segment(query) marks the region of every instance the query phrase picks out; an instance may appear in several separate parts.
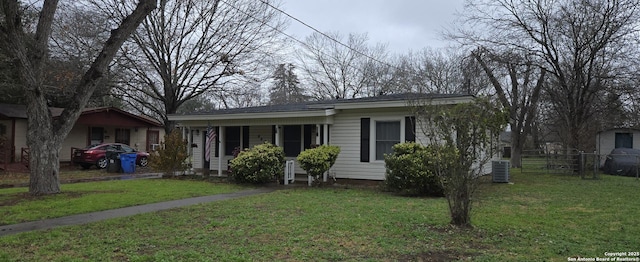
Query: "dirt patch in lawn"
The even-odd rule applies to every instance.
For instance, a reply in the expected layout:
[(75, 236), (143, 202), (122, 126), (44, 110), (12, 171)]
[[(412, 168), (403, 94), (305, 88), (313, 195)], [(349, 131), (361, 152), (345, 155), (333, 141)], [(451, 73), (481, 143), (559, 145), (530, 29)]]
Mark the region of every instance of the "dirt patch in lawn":
[[(18, 204), (24, 201), (32, 201), (39, 200), (51, 197), (53, 195), (34, 196), (26, 192), (22, 193), (17, 193), (3, 196), (0, 200), (0, 206), (13, 206)], [(78, 198), (84, 195), (90, 194), (103, 193), (114, 193), (114, 191), (85, 191), (81, 192), (73, 191), (65, 191), (54, 195), (57, 196), (62, 196), (69, 199), (74, 198)]]
[(418, 261), (431, 262), (450, 261), (471, 260), (480, 254), (478, 253), (462, 252), (454, 250), (444, 250), (442, 251), (430, 251), (417, 254), (413, 255), (408, 255), (398, 258), (399, 261)]

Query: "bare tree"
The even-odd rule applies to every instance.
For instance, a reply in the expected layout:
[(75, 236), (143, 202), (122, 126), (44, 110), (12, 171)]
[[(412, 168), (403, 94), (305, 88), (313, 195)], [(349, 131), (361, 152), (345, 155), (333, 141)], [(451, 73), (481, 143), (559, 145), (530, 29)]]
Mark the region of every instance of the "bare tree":
[[(110, 28), (116, 26), (113, 20), (86, 6), (86, 2), (63, 2), (59, 6), (52, 28), (51, 49), (51, 57), (46, 68), (46, 76), (50, 99), (50, 106), (63, 107), (74, 92), (73, 88), (91, 63), (92, 59), (99, 54), (101, 45), (108, 39)], [(108, 84), (114, 72), (108, 69), (106, 73), (99, 84), (100, 88), (96, 89), (88, 103), (88, 106), (97, 106), (114, 105), (116, 100), (111, 97), (112, 85)]]
[(45, 84), (45, 67), (50, 56), (49, 48), (53, 22), (58, 5), (58, 0), (45, 0), (39, 10), (39, 16), (35, 25), (24, 23), (24, 12), (18, 0), (8, 0), (0, 2), (0, 10), (2, 14), (0, 24), (0, 42), (16, 65), (16, 71), (19, 75), (27, 105), (27, 143), (30, 149), (30, 181), (29, 192), (33, 195), (53, 194), (60, 192), (59, 172), (59, 154), (63, 141), (70, 131), (89, 99), (96, 89), (99, 82), (105, 75), (109, 64), (122, 44), (152, 10), (156, 8), (156, 0), (140, 0), (133, 11), (121, 21), (116, 29), (111, 30), (111, 34), (96, 57), (75, 86), (73, 96), (68, 102), (60, 116), (54, 118), (49, 110), (47, 92)]
[(480, 67), (472, 57), (467, 53), (446, 49), (434, 49), (426, 48), (418, 52), (411, 52), (401, 57), (399, 63), (396, 63), (396, 69), (394, 73), (394, 82), (401, 86), (405, 92), (448, 94), (470, 94), (474, 95), (483, 94), (489, 84), (488, 78), (478, 73), (482, 71)]
[(630, 74), (629, 68), (634, 68), (638, 57), (637, 51), (639, 10), (640, 4), (638, 0), (594, 0), (572, 1), (534, 0), (484, 0), (466, 2), (469, 9), (466, 26), (474, 27), (465, 34), (456, 36), (467, 44), (489, 46), (514, 50), (518, 52), (533, 55), (550, 77), (550, 84), (546, 91), (558, 132), (568, 148), (587, 150), (592, 143), (597, 121), (597, 105), (607, 92), (615, 93), (620, 81)]
[(306, 48), (297, 54), (300, 61), (300, 66), (312, 95), (317, 99), (338, 98), (351, 98), (376, 95), (367, 92), (369, 85), (373, 83), (369, 81), (372, 75), (370, 63), (379, 63), (385, 61), (387, 54), (386, 47), (382, 45), (371, 47), (367, 45), (368, 38), (366, 34), (349, 34), (345, 40), (339, 33), (322, 34), (314, 33), (305, 39)]
[[(263, 65), (264, 57), (269, 55), (268, 51), (277, 40), (278, 32), (284, 25), (279, 12), (270, 7), (272, 1), (226, 0), (187, 0), (183, 1), (170, 1), (155, 11), (142, 23), (141, 27), (132, 37), (133, 41), (123, 48), (123, 56), (118, 65), (129, 76), (120, 83), (121, 89), (120, 95), (134, 108), (144, 114), (162, 121), (167, 131), (172, 130), (173, 124), (166, 115), (175, 113), (187, 101), (208, 93), (213, 97), (226, 97), (227, 85), (243, 77), (251, 78), (257, 67)], [(107, 13), (116, 10), (126, 10), (121, 1), (111, 0), (108, 9), (102, 9)], [(111, 13), (116, 17), (122, 13)]]
[(531, 134), (534, 118), (538, 111), (538, 104), (545, 81), (546, 71), (538, 66), (526, 57), (515, 53), (511, 53), (495, 54), (486, 49), (478, 49), (471, 54), (481, 66), (493, 85), (498, 102), (507, 110), (509, 117), (509, 122), (511, 129), (511, 167), (521, 167), (521, 154), (525, 144), (526, 138)]

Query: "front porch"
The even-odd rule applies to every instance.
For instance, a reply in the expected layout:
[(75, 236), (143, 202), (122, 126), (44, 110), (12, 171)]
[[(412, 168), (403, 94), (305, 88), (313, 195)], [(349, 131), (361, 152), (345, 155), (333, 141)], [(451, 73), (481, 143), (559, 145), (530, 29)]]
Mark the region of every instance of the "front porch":
[[(287, 160), (295, 160), (299, 153), (316, 145), (329, 144), (330, 124), (324, 123), (306, 123), (294, 124), (289, 123), (285, 124), (265, 125), (252, 125), (232, 126), (220, 125), (208, 127), (202, 126), (182, 126), (183, 137), (193, 146), (188, 148), (193, 168), (203, 170), (209, 169), (219, 176), (226, 175), (230, 160), (233, 159), (233, 151), (237, 148), (247, 149), (267, 142), (283, 148)], [(295, 163), (295, 174), (307, 174)], [(210, 141), (206, 141), (208, 132), (212, 132)]]

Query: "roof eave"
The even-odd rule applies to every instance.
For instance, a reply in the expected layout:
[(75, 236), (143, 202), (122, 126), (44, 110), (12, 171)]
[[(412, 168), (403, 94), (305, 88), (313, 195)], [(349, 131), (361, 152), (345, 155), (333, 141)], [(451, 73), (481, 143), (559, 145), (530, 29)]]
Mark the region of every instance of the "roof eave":
[(311, 117), (324, 117), (334, 115), (336, 113), (334, 109), (327, 109), (325, 110), (299, 111), (279, 112), (246, 113), (216, 114), (190, 115), (168, 115), (168, 119), (171, 121), (204, 121), (208, 120), (212, 121), (217, 120), (226, 120), (249, 119), (258, 119), (281, 118), (288, 118)]
[(377, 101), (338, 103), (335, 105), (335, 109), (359, 109), (382, 108), (389, 108), (406, 107), (410, 107), (416, 105), (426, 105), (428, 104), (433, 105), (454, 104), (470, 102), (473, 100), (474, 96), (458, 96), (454, 97), (432, 98), (424, 98), (412, 100)]

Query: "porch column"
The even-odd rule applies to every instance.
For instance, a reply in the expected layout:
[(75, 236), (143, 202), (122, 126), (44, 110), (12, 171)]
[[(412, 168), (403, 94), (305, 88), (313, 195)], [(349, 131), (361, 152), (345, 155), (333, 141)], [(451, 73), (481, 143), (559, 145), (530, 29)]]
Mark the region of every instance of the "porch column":
[[(323, 137), (323, 143), (324, 145), (328, 145), (329, 139), (329, 133), (328, 124), (324, 124), (323, 127), (324, 136)], [(329, 171), (326, 171), (323, 175), (323, 182), (327, 182), (327, 179)]]
[(315, 143), (316, 145), (320, 145), (321, 143), (321, 138), (320, 133), (321, 133), (320, 131), (322, 127), (322, 125), (316, 125), (316, 136)]
[[(184, 127), (186, 131), (187, 141), (187, 153), (190, 158), (192, 157), (193, 150), (191, 146), (193, 142), (192, 139), (192, 131), (190, 126), (188, 127)], [(191, 163), (191, 158), (189, 162)]]
[(281, 142), (280, 133), (281, 126), (280, 125), (276, 125), (275, 128), (275, 145), (277, 146), (281, 146)]
[(224, 148), (225, 128), (221, 126), (219, 128), (219, 132), (218, 137), (219, 135), (218, 154), (218, 176), (222, 176), (222, 167), (223, 159), (225, 152)]
[(328, 124), (324, 124), (323, 127), (324, 136), (323, 137), (323, 144), (324, 144), (328, 145), (329, 141), (329, 126)]

